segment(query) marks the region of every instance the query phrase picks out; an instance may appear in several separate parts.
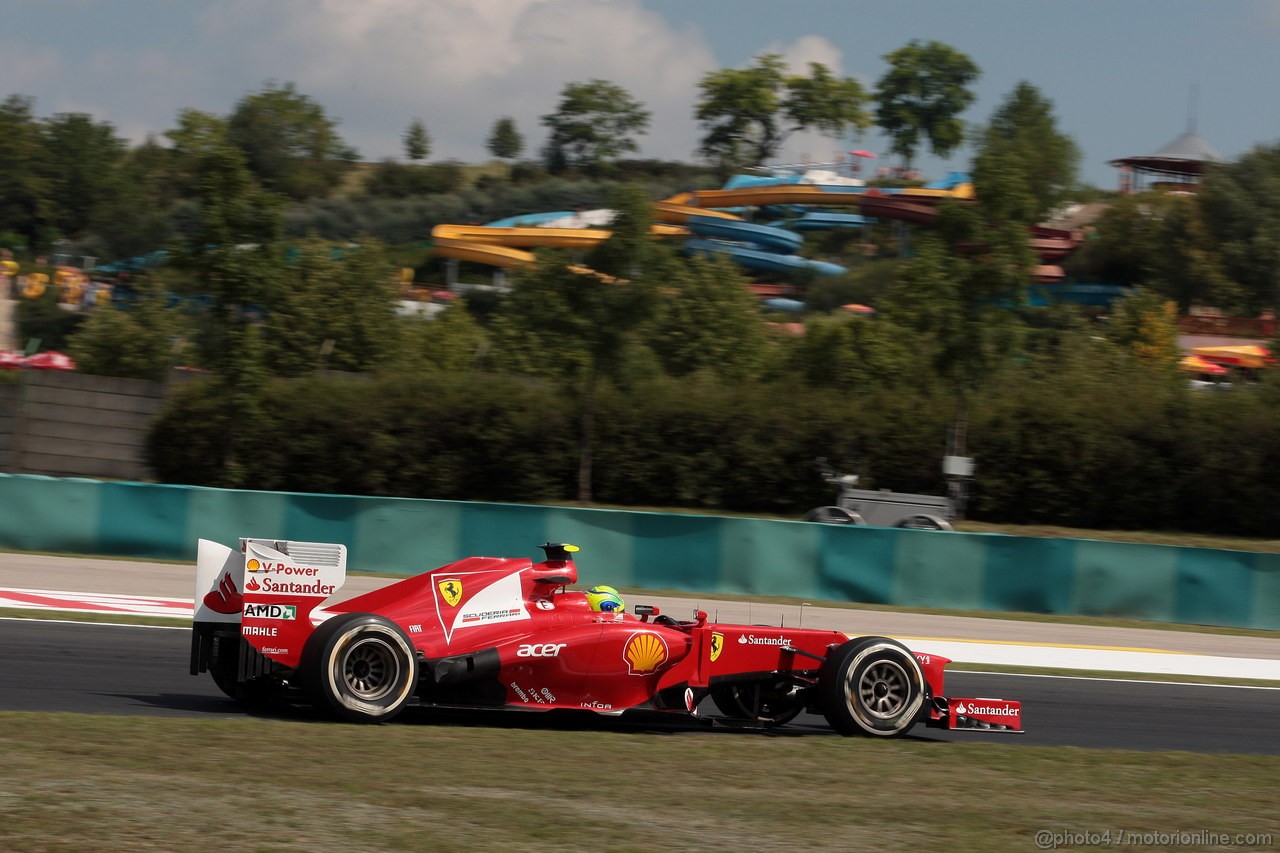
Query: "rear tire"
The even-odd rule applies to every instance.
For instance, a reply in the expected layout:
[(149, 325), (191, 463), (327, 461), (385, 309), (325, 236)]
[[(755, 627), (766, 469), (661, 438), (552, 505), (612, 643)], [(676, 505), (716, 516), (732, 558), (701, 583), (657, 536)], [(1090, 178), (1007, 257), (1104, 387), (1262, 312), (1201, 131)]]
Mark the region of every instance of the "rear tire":
[(899, 528), (927, 530), (952, 531), (953, 527), (949, 522), (935, 515), (929, 514), (916, 514), (899, 521), (895, 526)]
[(407, 635), (394, 623), (381, 615), (353, 613), (336, 616), (322, 623), (307, 641), (299, 668), (304, 688), (316, 706), (342, 719), (355, 722), (381, 722), (390, 720), (401, 712), (413, 696), (418, 683), (418, 667), (415, 651)]
[(844, 735), (860, 734), (881, 737), (898, 737), (906, 734), (920, 717), (924, 707), (927, 688), (923, 673), (912, 652), (896, 640), (873, 636), (854, 639), (837, 648), (825, 661), (818, 679), (819, 705), (831, 728)]

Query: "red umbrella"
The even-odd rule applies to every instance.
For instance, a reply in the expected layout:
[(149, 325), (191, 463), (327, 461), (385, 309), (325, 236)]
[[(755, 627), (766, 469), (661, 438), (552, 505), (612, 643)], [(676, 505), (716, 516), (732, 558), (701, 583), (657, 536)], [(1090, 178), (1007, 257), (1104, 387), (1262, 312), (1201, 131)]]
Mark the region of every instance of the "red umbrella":
[(25, 358), (25, 366), (29, 368), (49, 370), (75, 370), (76, 366), (74, 360), (62, 353), (54, 351), (46, 351)]
[(876, 154), (864, 149), (858, 149), (847, 152), (852, 156), (872, 159), (876, 159)]

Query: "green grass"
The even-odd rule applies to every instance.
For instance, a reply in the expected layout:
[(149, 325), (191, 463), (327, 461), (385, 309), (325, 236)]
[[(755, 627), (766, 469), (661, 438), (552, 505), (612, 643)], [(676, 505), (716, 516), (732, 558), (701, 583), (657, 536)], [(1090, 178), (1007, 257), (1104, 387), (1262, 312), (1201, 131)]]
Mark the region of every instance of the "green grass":
[(1011, 744), (845, 739), (832, 735), (768, 736), (720, 732), (635, 733), (611, 727), (527, 728), (510, 725), (404, 724), (370, 727), (272, 719), (197, 720), (50, 714), (0, 713), (0, 746), (5, 756), (4, 784), (0, 791), (0, 847), (26, 851), (167, 851), (180, 850), (299, 851), (361, 850), (500, 851), (704, 851), (906, 849), (941, 843), (948, 850), (1030, 850), (1038, 830), (1161, 832), (1184, 830), (1280, 834), (1274, 796), (1280, 785), (1280, 758), (1027, 747)]
[(39, 620), (71, 621), (80, 622), (172, 627), (177, 626), (189, 627), (191, 617), (183, 616), (159, 616), (73, 611), (59, 611), (39, 609), (13, 608), (0, 608), (0, 617)]

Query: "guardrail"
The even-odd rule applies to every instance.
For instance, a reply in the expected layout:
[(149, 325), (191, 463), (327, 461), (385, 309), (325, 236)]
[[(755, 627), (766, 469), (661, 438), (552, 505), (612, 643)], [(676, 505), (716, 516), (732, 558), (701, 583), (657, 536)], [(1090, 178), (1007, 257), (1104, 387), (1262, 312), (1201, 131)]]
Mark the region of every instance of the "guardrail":
[(1157, 621), (1280, 630), (1280, 555), (1168, 546), (818, 524), (762, 519), (430, 500), (249, 491), (0, 474), (0, 548), (193, 561), (197, 538), (231, 542), (242, 536), (345, 543), (354, 569), (411, 574), (469, 555), (533, 556), (539, 542), (563, 541), (581, 545), (580, 580), (585, 584), (901, 605), (912, 607), (1126, 617)]

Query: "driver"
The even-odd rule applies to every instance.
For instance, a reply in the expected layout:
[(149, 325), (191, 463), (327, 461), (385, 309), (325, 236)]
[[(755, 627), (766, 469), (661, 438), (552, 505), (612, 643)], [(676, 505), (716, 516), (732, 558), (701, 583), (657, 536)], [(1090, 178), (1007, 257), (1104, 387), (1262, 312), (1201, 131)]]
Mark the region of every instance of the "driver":
[(616, 589), (606, 585), (594, 586), (585, 593), (590, 609), (594, 611), (619, 614), (625, 612), (625, 602)]

